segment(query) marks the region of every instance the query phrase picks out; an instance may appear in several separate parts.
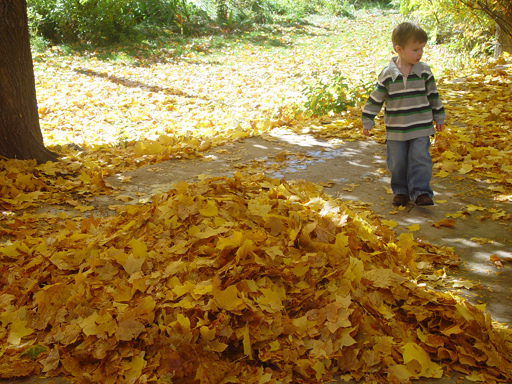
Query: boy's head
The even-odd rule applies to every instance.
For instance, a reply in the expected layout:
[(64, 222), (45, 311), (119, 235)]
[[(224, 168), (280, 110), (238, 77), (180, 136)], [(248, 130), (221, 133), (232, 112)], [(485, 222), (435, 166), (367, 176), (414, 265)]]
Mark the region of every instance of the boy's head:
[(420, 27), (416, 24), (411, 22), (403, 22), (395, 27), (392, 33), (392, 41), (395, 52), (397, 52), (397, 46), (405, 48), (407, 44), (414, 43), (426, 43), (428, 39), (426, 32)]

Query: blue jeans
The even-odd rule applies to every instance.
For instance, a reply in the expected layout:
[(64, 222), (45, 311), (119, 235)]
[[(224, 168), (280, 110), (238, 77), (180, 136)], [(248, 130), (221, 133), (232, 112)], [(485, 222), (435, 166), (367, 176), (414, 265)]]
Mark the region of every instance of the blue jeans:
[(419, 195), (426, 193), (432, 198), (433, 192), (429, 185), (432, 174), (432, 162), (429, 151), (430, 143), (430, 137), (426, 136), (406, 141), (387, 141), (387, 164), (391, 174), (391, 187), (394, 194), (403, 194), (409, 196), (414, 202)]

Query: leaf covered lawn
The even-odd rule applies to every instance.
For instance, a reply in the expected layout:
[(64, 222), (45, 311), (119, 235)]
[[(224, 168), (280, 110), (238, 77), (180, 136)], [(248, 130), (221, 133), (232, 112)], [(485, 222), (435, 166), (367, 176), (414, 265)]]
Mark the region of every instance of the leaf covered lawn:
[[(256, 170), (228, 178), (214, 177), (191, 185), (182, 181), (166, 193), (155, 195), (148, 204), (115, 206), (107, 217), (93, 217), (95, 199), (119, 193), (105, 182), (106, 176), (164, 160), (200, 157), (202, 152), (232, 140), (266, 133), (277, 127), (315, 135), (339, 143), (360, 138), (360, 106), (328, 119), (293, 120), (287, 111), (300, 100), (303, 82), (331, 74), (334, 67), (353, 79), (376, 75), (389, 56), (385, 34), (376, 37), (368, 27), (390, 30), (397, 18), (367, 15), (357, 20), (289, 28), (250, 39), (228, 39), (223, 51), (215, 53), (208, 38), (191, 44), (185, 57), (175, 59), (168, 47), (155, 50), (152, 55), (129, 56), (108, 61), (92, 56), (64, 56), (55, 49), (35, 58), (40, 115), (46, 143), (64, 154), (58, 163), (38, 165), (28, 161), (2, 160), (0, 164), (0, 230), (4, 240), (0, 248), (0, 339), (0, 376), (6, 378), (38, 374), (65, 375), (79, 382), (244, 383), (315, 383), (338, 377), (398, 383), (421, 377), (437, 377), (456, 369), (471, 380), (489, 383), (512, 381), (512, 340), (509, 329), (497, 328), (483, 306), (474, 306), (453, 295), (431, 291), (417, 283), (419, 278), (443, 267), (457, 267), (458, 256), (446, 249), (415, 240), (411, 232), (396, 236), (388, 223), (323, 193), (321, 187), (309, 183), (270, 179)], [(433, 154), (439, 178), (456, 173), (485, 181), (498, 199), (509, 200), (512, 181), (511, 146), (511, 73), (483, 66), (473, 70), (474, 75), (455, 82), (463, 74), (435, 60), (437, 47), (425, 59), (433, 64), (449, 116), (448, 129), (436, 138)], [(65, 205), (77, 212), (43, 213), (35, 209), (49, 205)], [(280, 42), (273, 45), (255, 44), (263, 39)], [(376, 127), (376, 140), (382, 140), (382, 127)], [(85, 149), (79, 152), (66, 144), (73, 143)]]

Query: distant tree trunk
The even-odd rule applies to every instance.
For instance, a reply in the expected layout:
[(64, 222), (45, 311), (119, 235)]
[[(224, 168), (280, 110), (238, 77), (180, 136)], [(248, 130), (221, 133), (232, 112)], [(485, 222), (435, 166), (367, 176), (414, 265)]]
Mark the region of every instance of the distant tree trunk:
[[(497, 58), (505, 52), (512, 54), (512, 37), (497, 24), (496, 27), (496, 40), (497, 40), (494, 52), (494, 57)], [(509, 15), (510, 19), (508, 20), (512, 20), (512, 15)]]
[(26, 0), (0, 0), (0, 156), (19, 159), (34, 159), (41, 163), (56, 160), (57, 155), (45, 148), (39, 122), (34, 74), (30, 46)]

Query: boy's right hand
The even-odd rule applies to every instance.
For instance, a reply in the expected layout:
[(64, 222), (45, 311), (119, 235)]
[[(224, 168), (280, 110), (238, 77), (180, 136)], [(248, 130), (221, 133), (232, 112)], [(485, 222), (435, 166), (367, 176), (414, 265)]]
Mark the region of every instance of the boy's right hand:
[(368, 129), (363, 129), (363, 135), (369, 137), (370, 135), (370, 130)]

